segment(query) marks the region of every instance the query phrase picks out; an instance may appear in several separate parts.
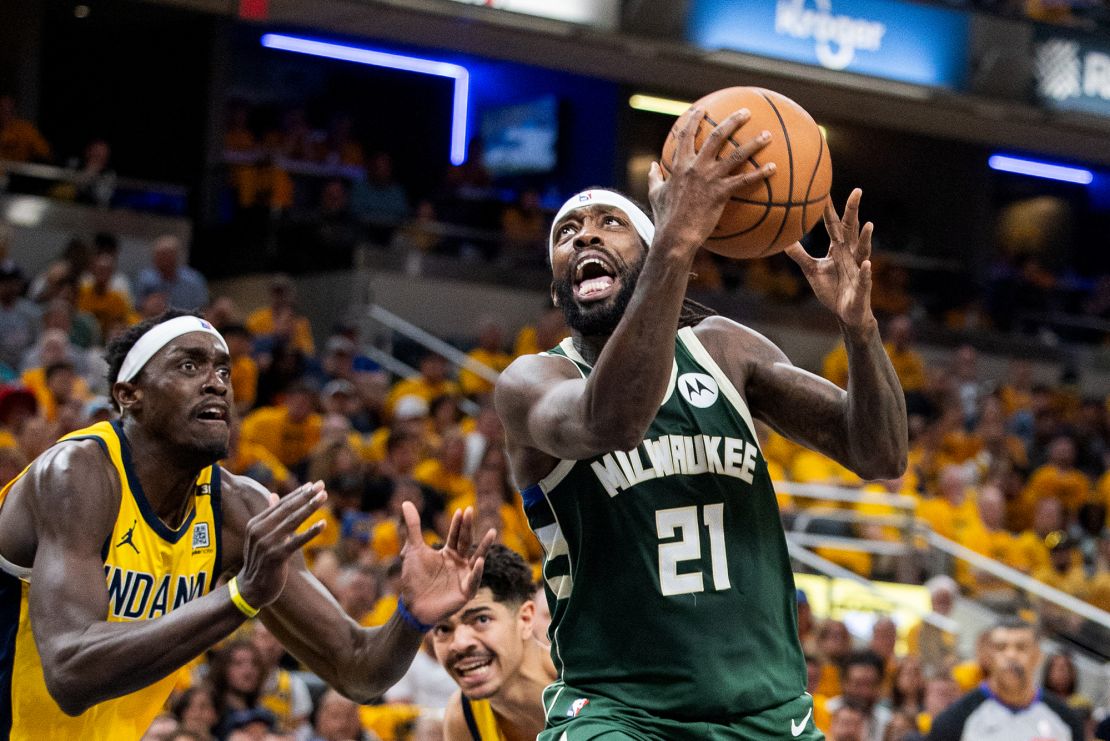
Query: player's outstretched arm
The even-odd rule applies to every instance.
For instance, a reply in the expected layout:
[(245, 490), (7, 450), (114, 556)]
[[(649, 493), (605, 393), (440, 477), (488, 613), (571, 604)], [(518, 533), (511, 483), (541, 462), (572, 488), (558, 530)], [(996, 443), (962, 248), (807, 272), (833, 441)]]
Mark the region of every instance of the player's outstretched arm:
[(699, 326), (699, 337), (709, 337), (737, 386), (743, 388), (753, 414), (784, 435), (832, 457), (866, 479), (894, 478), (904, 473), (908, 447), (908, 432), (904, 395), (895, 372), (882, 345), (877, 324), (870, 307), (871, 271), (870, 257), (872, 225), (859, 226), (858, 209), (862, 193), (857, 188), (849, 198), (842, 222), (830, 202), (825, 209), (825, 223), (832, 240), (828, 256), (814, 259), (797, 243), (786, 250), (802, 269), (819, 300), (837, 315), (849, 355), (849, 385), (847, 393), (832, 383), (793, 365), (781, 350), (763, 336), (725, 319), (715, 317)]
[[(658, 410), (673, 368), (674, 336), (694, 256), (717, 223), (730, 196), (751, 187), (773, 174), (775, 166), (771, 163), (753, 172), (734, 172), (771, 140), (768, 134), (749, 139), (726, 158), (716, 159), (721, 147), (751, 116), (744, 110), (731, 115), (708, 135), (700, 150), (695, 149), (695, 136), (703, 114), (694, 110), (676, 134), (678, 141), (669, 179), (665, 181), (658, 165), (653, 164), (649, 178), (656, 230), (631, 299), (619, 323), (596, 360), (589, 379), (584, 381), (564, 361), (538, 357), (519, 358), (502, 375), (495, 390), (495, 404), (513, 446), (532, 448), (559, 459), (583, 459), (616, 449), (627, 450), (638, 445)], [(565, 236), (556, 235), (552, 255), (585, 248), (573, 231)]]
[[(425, 632), (416, 628), (415, 623), (431, 625), (461, 608), (478, 589), (486, 552), (496, 536), (493, 529), (472, 549), (473, 513), (469, 508), (463, 513), (455, 512), (444, 548), (436, 550), (424, 544), (418, 515), (411, 502), (403, 505), (407, 537), (402, 554), (401, 598), (411, 619), (408, 623), (398, 611), (384, 626), (366, 629), (351, 619), (325, 587), (308, 571), (300, 555), (296, 555), (280, 596), (259, 614), (261, 619), (292, 654), (339, 692), (357, 701), (367, 702), (380, 696), (404, 675), (421, 644)], [(225, 525), (234, 532), (267, 494), (258, 484), (241, 477), (230, 477), (238, 494), (225, 513), (230, 515)]]
[[(110, 604), (101, 552), (106, 538), (111, 534), (119, 506), (119, 482), (105, 464), (96, 442), (74, 442), (56, 446), (42, 455), (16, 487), (32, 487), (17, 494), (29, 500), (37, 542), (29, 593), (29, 609), (48, 691), (64, 712), (75, 716), (99, 702), (136, 691), (171, 673), (230, 633), (246, 618), (232, 602), (226, 585), (188, 603), (157, 619), (133, 622), (106, 622)], [(245, 598), (264, 604), (274, 598), (284, 578), (280, 574), (282, 563), (318, 530), (294, 536), (293, 531), (320, 505), (316, 493), (305, 490), (265, 509), (257, 523), (252, 523), (252, 538), (239, 580)]]

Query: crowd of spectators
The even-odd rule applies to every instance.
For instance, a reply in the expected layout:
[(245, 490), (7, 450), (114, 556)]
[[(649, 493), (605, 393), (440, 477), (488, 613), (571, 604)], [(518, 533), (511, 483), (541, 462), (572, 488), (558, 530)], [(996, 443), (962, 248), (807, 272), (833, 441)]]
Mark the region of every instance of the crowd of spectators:
[[(541, 556), (507, 472), (501, 426), (490, 402), (491, 383), (476, 373), (455, 371), (443, 357), (428, 352), (415, 359), (418, 375), (394, 379), (362, 353), (358, 326), (341, 323), (322, 333), (299, 311), (295, 283), (281, 275), (272, 280), (265, 305), (242, 308), (226, 296), (210, 297), (204, 278), (182, 262), (182, 245), (172, 236), (151, 243), (150, 264), (131, 276), (119, 274), (113, 235), (74, 240), (37, 276), (26, 276), (6, 254), (11, 232), (0, 231), (0, 479), (6, 482), (63, 433), (112, 416), (100, 347), (128, 326), (171, 305), (199, 309), (227, 337), (237, 413), (226, 468), (255, 478), (281, 495), (308, 481), (323, 480), (331, 496), (318, 515), (328, 526), (304, 551), (310, 567), (352, 617), (365, 626), (381, 624), (395, 611), (398, 555), (404, 542), (399, 507), (406, 500), (417, 505), (428, 542), (443, 539), (448, 518), (458, 507), (475, 506), (478, 528), (497, 527), (501, 542), (520, 553), (537, 573)], [(986, 377), (971, 346), (954, 351), (949, 365), (926, 364), (914, 346), (912, 320), (901, 315), (886, 323), (883, 337), (907, 395), (911, 424), (910, 468), (901, 479), (866, 484), (838, 465), (761, 427), (763, 450), (772, 479), (909, 495), (917, 502), (916, 516), (936, 532), (1104, 609), (1110, 608), (1110, 541), (1106, 518), (1110, 496), (1110, 409), (1105, 398), (1085, 398), (1065, 380), (1048, 386), (1034, 383), (1029, 364), (1016, 359), (1005, 378)], [(421, 654), (403, 685), (377, 705), (358, 707), (301, 673), (262, 627), (249, 624), (235, 640), (182, 671), (172, 715), (158, 721), (200, 738), (260, 738), (270, 728), (282, 738), (419, 738), (431, 732), (451, 685), (429, 654)], [(920, 628), (908, 658), (895, 657), (889, 636), (882, 638), (882, 686), (917, 683), (888, 696), (894, 716), (916, 702), (913, 718), (934, 712), (955, 696), (955, 641)], [(548, 308), (512, 339), (494, 317), (479, 320), (470, 330), (469, 357), (499, 372), (517, 355), (553, 347), (566, 333), (560, 312)], [(835, 698), (852, 694), (873, 661), (847, 661), (853, 638), (834, 620), (814, 630), (812, 647), (822, 678), (830, 724), (841, 712)], [(953, 565), (954, 588), (990, 604), (1028, 607), (1010, 586), (963, 564)], [(820, 554), (865, 576), (890, 579), (898, 570), (890, 559), (823, 547)], [(804, 512), (817, 522), (826, 504), (783, 494), (779, 499), (787, 525)], [(842, 534), (895, 540), (907, 537), (902, 530), (841, 522)], [(839, 347), (825, 359), (823, 373), (837, 384), (846, 384), (846, 357)], [(881, 501), (856, 505), (861, 515), (891, 512)]]

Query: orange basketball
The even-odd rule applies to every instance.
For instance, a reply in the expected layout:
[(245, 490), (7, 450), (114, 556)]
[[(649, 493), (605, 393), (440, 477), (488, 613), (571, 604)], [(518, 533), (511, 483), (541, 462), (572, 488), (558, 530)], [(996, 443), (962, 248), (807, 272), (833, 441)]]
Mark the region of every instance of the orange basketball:
[[(702, 109), (703, 117), (696, 134), (695, 147), (700, 149), (707, 136), (717, 124), (742, 107), (749, 109), (752, 116), (721, 149), (738, 148), (741, 141), (752, 139), (764, 130), (771, 131), (771, 142), (742, 166), (742, 171), (751, 171), (771, 161), (778, 167), (774, 175), (746, 192), (734, 195), (705, 245), (711, 251), (737, 259), (762, 257), (773, 254), (799, 239), (810, 230), (821, 216), (832, 182), (831, 158), (824, 136), (813, 118), (796, 102), (774, 91), (753, 87), (732, 87), (710, 93), (692, 105)], [(675, 132), (687, 124), (688, 110), (675, 123), (664, 145), (661, 162), (664, 176), (669, 175), (675, 148)]]

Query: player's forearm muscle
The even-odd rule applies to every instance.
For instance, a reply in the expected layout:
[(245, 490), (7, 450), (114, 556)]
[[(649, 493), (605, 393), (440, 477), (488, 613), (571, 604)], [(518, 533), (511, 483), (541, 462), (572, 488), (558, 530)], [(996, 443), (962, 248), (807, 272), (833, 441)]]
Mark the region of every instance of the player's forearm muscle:
[(898, 377), (881, 342), (877, 328), (873, 326), (859, 332), (845, 331), (844, 335), (849, 363), (846, 423), (847, 458), (851, 463), (850, 467), (862, 477), (868, 479), (892, 479), (903, 474), (907, 465), (908, 445), (908, 426), (904, 394)]

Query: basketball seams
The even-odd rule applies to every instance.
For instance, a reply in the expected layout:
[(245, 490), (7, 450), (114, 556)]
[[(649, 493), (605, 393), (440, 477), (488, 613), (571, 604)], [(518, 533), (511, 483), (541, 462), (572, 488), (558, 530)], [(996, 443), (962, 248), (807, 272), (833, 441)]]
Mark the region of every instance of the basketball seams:
[[(794, 190), (794, 172), (793, 151), (789, 133), (782, 115), (777, 106), (766, 93), (760, 92), (762, 96), (771, 108), (778, 120), (783, 133), (789, 167), (789, 198), (793, 198)], [(759, 254), (765, 253), (776, 243), (784, 230), (792, 207), (788, 204), (784, 209), (782, 220), (778, 230), (768, 245)]]
[[(807, 210), (810, 203), (814, 203), (817, 199), (811, 200), (809, 197), (812, 191), (812, 187), (821, 164), (823, 161), (826, 145), (824, 138), (819, 126), (814, 121), (814, 125), (817, 129), (818, 139), (819, 144), (818, 155), (811, 176), (807, 185), (802, 208), (802, 225), (803, 231), (806, 227), (807, 222)], [(825, 200), (825, 197), (820, 200)]]

